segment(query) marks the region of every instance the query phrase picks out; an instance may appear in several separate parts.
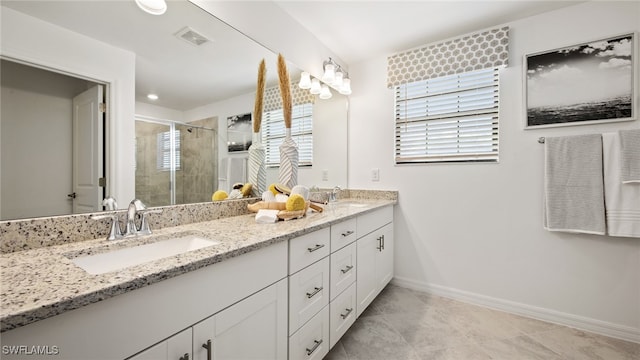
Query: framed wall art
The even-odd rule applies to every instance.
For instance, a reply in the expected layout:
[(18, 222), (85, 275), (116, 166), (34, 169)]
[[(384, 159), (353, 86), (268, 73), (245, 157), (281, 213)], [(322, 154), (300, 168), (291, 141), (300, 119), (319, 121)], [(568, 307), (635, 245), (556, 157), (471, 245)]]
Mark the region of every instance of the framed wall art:
[(227, 132), (228, 152), (239, 152), (248, 151), (248, 149), (251, 145), (252, 141), (252, 118), (251, 113), (246, 113), (227, 117)]
[(634, 33), (623, 35), (532, 54), (525, 56), (523, 65), (525, 72), (524, 86), (526, 117), (525, 129), (634, 120), (637, 115), (636, 102), (637, 80), (635, 79), (637, 68), (636, 51), (637, 41)]

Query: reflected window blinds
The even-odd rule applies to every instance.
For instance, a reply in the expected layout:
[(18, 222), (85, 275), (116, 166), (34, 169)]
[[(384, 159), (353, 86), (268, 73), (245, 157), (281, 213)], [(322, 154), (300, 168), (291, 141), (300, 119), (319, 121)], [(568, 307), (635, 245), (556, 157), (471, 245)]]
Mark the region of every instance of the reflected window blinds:
[[(309, 103), (305, 103), (292, 106), (291, 136), (298, 146), (299, 160), (299, 166), (311, 166), (313, 161), (313, 104)], [(264, 112), (262, 124), (262, 142), (265, 148), (265, 158), (267, 167), (277, 167), (280, 163), (280, 153), (279, 148), (285, 137), (285, 126), (282, 109), (277, 109)]]

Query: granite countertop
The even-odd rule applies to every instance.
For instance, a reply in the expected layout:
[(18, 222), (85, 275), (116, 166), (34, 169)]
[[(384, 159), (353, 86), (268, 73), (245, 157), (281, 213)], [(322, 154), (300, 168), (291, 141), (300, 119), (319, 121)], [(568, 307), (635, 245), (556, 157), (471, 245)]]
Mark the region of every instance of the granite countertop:
[[(0, 296), (0, 331), (7, 331), (93, 303), (210, 265), (266, 246), (311, 232), (384, 206), (396, 204), (395, 200), (344, 199), (324, 206), (323, 213), (313, 212), (300, 219), (279, 222), (272, 224), (256, 224), (253, 214), (230, 217), (209, 221), (161, 229), (148, 236), (110, 241), (99, 239), (22, 251), (0, 255), (0, 266), (2, 281), (2, 290)], [(73, 263), (71, 259), (78, 256), (94, 254), (143, 244), (181, 235), (192, 234), (219, 241), (217, 245), (99, 275), (91, 275)]]

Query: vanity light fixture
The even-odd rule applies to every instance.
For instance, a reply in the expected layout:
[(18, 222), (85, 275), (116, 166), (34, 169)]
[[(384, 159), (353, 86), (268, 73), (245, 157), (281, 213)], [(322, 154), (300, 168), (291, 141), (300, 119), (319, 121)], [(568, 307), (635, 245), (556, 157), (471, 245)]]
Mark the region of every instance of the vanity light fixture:
[(331, 57), (329, 61), (330, 62), (324, 62), (323, 66), (324, 70), (323, 76), (322, 77), (322, 81), (326, 83), (331, 84), (334, 82), (335, 78), (335, 72), (336, 68), (335, 63), (332, 62)]
[(339, 90), (340, 94), (346, 95), (350, 95), (352, 92), (351, 86), (350, 84), (350, 80), (348, 77), (344, 77), (342, 85)]
[(321, 99), (330, 99), (332, 96), (332, 94), (328, 86), (329, 85), (323, 84), (321, 87), (321, 91), (319, 97)]
[(135, 0), (135, 2), (139, 8), (148, 13), (154, 15), (161, 15), (165, 13), (167, 9), (167, 5), (165, 0)]
[(307, 72), (303, 72), (302, 71), (301, 76), (298, 86), (302, 89), (311, 89), (312, 85), (310, 74)]

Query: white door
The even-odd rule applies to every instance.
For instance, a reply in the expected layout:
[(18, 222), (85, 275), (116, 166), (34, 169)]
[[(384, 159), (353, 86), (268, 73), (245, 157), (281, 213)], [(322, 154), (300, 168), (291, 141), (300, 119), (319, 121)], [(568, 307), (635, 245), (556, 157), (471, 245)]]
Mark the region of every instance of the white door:
[(70, 195), (73, 199), (72, 213), (94, 212), (102, 210), (101, 204), (103, 196), (99, 181), (104, 175), (103, 167), (104, 137), (103, 113), (101, 109), (104, 90), (102, 85), (97, 85), (73, 98), (73, 144), (72, 183), (73, 191)]
[(378, 256), (376, 263), (376, 276), (378, 283), (377, 285), (378, 291), (382, 290), (391, 280), (393, 278), (394, 264), (394, 240), (393, 223), (391, 223), (386, 225), (377, 232), (382, 234), (382, 251), (377, 254)]

